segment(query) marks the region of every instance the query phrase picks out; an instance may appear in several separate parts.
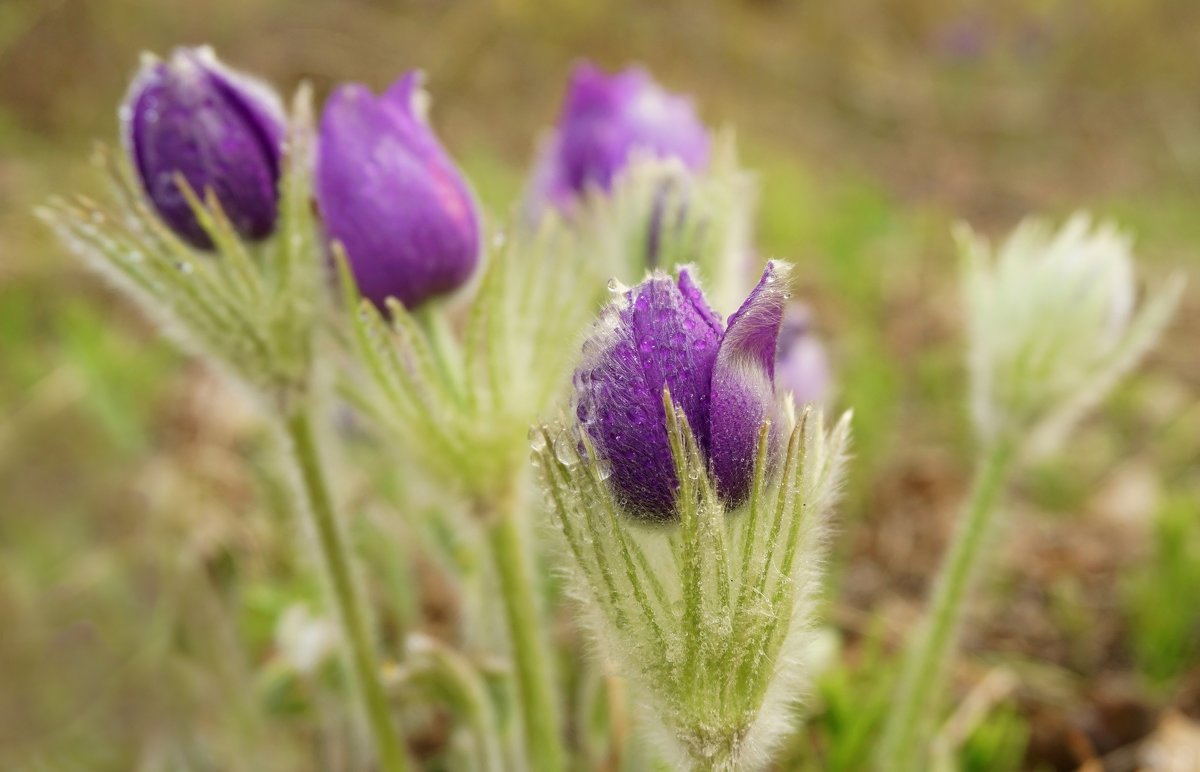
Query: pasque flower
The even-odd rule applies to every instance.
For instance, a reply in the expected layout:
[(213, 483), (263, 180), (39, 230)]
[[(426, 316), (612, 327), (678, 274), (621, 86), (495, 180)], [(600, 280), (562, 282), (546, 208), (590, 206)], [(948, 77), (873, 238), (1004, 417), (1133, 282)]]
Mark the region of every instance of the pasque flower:
[(688, 98), (672, 94), (657, 84), (644, 69), (634, 67), (610, 76), (589, 62), (578, 64), (572, 74), (556, 128), (543, 144), (533, 175), (530, 206), (535, 211), (541, 211), (545, 206), (566, 207), (577, 197), (592, 187), (606, 190), (636, 152), (662, 158), (675, 158), (692, 170), (704, 168), (709, 158), (709, 135)]
[(1099, 402), (1156, 339), (1176, 306), (1182, 282), (1174, 281), (1138, 305), (1131, 238), (1109, 222), (1093, 223), (1089, 216), (1079, 212), (1057, 229), (1041, 219), (1026, 220), (996, 249), (964, 226), (957, 233), (966, 264), (965, 284), (974, 412), (979, 432), (986, 441), (1032, 433), (1035, 444), (1051, 448), (1085, 412)]
[(848, 416), (829, 429), (819, 408), (806, 408), (801, 415), (774, 395), (776, 344), (790, 286), (788, 264), (770, 262), (757, 286), (724, 326), (684, 267), (676, 280), (656, 272), (608, 306), (585, 348), (575, 380), (577, 421), (537, 427), (531, 436), (535, 465), (560, 531), (563, 558), (606, 661), (613, 663), (639, 693), (638, 708), (649, 713), (642, 724), (660, 727), (652, 739), (672, 769), (749, 770), (764, 767), (776, 742), (796, 723), (791, 708), (812, 677), (805, 656), (819, 582), (826, 520), (839, 487), (849, 435)]
[(940, 714), (958, 629), (989, 545), (1000, 496), (1008, 476), (1025, 454), (1052, 451), (1081, 417), (1105, 397), (1154, 342), (1170, 320), (1182, 292), (1183, 282), (1178, 278), (1138, 302), (1131, 239), (1110, 223), (1093, 224), (1089, 216), (1078, 212), (1057, 229), (1042, 219), (1025, 220), (996, 248), (962, 225), (957, 234), (964, 260), (964, 282), (972, 400), (982, 450), (977, 479), (935, 583), (928, 613), (908, 646), (876, 756), (877, 770), (927, 770), (934, 718)]
[(763, 421), (777, 419), (773, 380), (777, 338), (786, 300), (787, 264), (769, 263), (757, 286), (724, 326), (685, 267), (675, 281), (659, 271), (625, 293), (619, 302), (610, 307), (594, 335), (584, 345), (584, 360), (575, 375), (577, 415), (601, 457), (611, 468), (611, 483), (619, 505), (633, 516), (650, 520), (672, 520), (678, 482), (668, 437), (662, 392), (665, 387), (684, 416), (711, 468), (720, 495), (729, 507), (741, 504), (749, 492), (759, 428)]
[(315, 175), (315, 194), (328, 237), (342, 244), (362, 295), (381, 307), (389, 295), (410, 308), (433, 297), (454, 291), (468, 281), (479, 261), (481, 224), (469, 186), (424, 119), (425, 94), (419, 87), (419, 72), (409, 72), (378, 97), (359, 84), (343, 85), (332, 94), (321, 117)]
[(212, 243), (179, 186), (179, 176), (201, 197), (211, 191), (236, 231), (247, 240), (260, 240), (270, 235), (275, 226), (285, 120), (279, 99), (267, 85), (224, 67), (209, 47), (176, 49), (166, 61), (148, 55), (130, 87), (120, 111), (123, 139), (135, 170), (150, 201), (165, 223), (186, 242), (200, 249), (212, 249)]

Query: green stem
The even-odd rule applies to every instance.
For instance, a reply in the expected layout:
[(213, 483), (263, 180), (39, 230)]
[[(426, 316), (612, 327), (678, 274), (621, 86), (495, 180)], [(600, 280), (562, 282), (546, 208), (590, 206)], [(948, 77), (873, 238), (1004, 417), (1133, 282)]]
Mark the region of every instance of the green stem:
[(991, 528), (996, 501), (1013, 460), (1015, 448), (1010, 442), (999, 442), (986, 452), (979, 468), (964, 519), (960, 521), (953, 543), (940, 570), (930, 608), (919, 635), (909, 647), (904, 660), (897, 696), (890, 709), (876, 760), (877, 769), (893, 772), (908, 772), (922, 769), (929, 732), (940, 710), (940, 698), (962, 615), (964, 601), (972, 586), (984, 557), (983, 553)]
[(386, 772), (404, 772), (409, 769), (408, 757), (400, 742), (380, 679), (380, 672), (370, 630), (368, 613), (353, 572), (352, 560), (323, 470), (317, 439), (311, 416), (303, 407), (287, 418), (285, 424), (292, 460), (300, 476), (301, 508), (310, 519), (313, 533), (327, 579), (330, 599), (336, 608), (353, 675), (370, 727), (377, 750), (380, 769)]
[(532, 558), (511, 493), (488, 505), (495, 519), (488, 523), (488, 539), (499, 577), (500, 590), (517, 673), (517, 692), (521, 703), (526, 750), (532, 768), (541, 772), (558, 772), (566, 768), (565, 756), (556, 718), (557, 710), (551, 670), (551, 654), (541, 631), (546, 629), (540, 618), (535, 590)]

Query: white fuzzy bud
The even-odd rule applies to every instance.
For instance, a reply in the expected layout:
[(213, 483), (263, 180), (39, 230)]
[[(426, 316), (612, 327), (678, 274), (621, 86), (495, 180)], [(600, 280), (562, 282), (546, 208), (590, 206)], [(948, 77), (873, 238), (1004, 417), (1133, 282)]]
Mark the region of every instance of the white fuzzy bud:
[(1108, 222), (1093, 225), (1088, 215), (1078, 212), (1056, 231), (1043, 220), (1027, 219), (996, 249), (964, 225), (955, 232), (964, 260), (964, 280), (973, 412), (979, 434), (988, 443), (1004, 437), (1028, 437), (1035, 451), (1051, 450), (1087, 410), (1103, 399), (1123, 374), (1132, 367), (1156, 339), (1169, 320), (1182, 290), (1182, 280), (1175, 280), (1149, 297), (1135, 313), (1135, 287), (1131, 238)]

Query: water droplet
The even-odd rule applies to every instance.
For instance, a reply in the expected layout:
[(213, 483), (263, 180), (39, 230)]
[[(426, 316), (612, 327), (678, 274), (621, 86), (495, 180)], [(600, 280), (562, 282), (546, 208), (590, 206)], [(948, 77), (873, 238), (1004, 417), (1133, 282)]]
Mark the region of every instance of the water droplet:
[(539, 427), (534, 426), (529, 429), (527, 436), (533, 451), (540, 453), (545, 449), (546, 443), (544, 435)]
[(554, 440), (554, 450), (556, 457), (561, 464), (567, 467), (572, 467), (579, 462), (579, 458), (573, 444), (570, 432), (563, 432)]
[(595, 465), (599, 479), (606, 480), (612, 475), (612, 465), (606, 460), (602, 459), (598, 459)]

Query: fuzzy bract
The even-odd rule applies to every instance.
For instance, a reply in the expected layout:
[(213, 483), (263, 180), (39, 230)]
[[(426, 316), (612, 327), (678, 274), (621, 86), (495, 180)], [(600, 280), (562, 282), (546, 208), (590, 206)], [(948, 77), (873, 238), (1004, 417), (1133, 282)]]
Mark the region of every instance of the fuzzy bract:
[[(679, 473), (674, 522), (653, 529), (621, 514), (612, 479), (616, 474), (584, 432), (578, 445), (553, 438), (571, 435), (566, 426), (536, 428), (533, 456), (562, 536), (560, 558), (570, 567), (578, 597), (604, 655), (637, 691), (645, 727), (673, 769), (716, 770), (755, 770), (765, 765), (778, 741), (795, 726), (795, 709), (813, 676), (807, 653), (824, 552), (825, 524), (840, 484), (848, 438), (848, 415), (828, 430), (819, 412), (809, 410), (797, 421), (793, 411), (783, 410), (778, 423), (760, 422), (750, 448), (751, 478), (746, 506), (736, 513), (726, 509), (682, 407), (664, 392), (664, 419), (670, 457)], [(770, 460), (773, 433), (786, 438), (786, 452)]]
[(315, 194), (327, 236), (343, 246), (362, 295), (381, 309), (387, 297), (394, 297), (409, 308), (460, 288), (471, 278), (480, 260), (480, 221), (476, 204), (466, 180), (426, 122), (423, 112), (424, 93), (419, 89), (419, 72), (407, 73), (379, 97), (358, 83), (341, 86), (332, 94), (321, 117), (315, 175)]
[(267, 85), (224, 67), (209, 47), (176, 49), (166, 61), (147, 55), (128, 91), (120, 111), (123, 141), (144, 191), (159, 216), (181, 238), (194, 247), (207, 250), (214, 247), (209, 234), (199, 222), (180, 184), (181, 180), (202, 198), (211, 192), (238, 234), (249, 241), (267, 238), (275, 229), (285, 118), (279, 99)]

